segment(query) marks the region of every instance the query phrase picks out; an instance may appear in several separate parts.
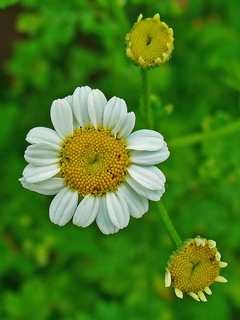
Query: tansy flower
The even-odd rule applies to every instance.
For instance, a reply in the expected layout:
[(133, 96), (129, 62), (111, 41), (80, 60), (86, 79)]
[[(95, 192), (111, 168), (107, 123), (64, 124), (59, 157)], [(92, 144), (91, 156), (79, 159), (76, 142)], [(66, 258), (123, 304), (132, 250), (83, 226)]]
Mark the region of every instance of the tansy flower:
[(228, 263), (220, 261), (221, 256), (216, 247), (216, 242), (213, 240), (209, 240), (198, 237), (194, 239), (189, 239), (184, 242), (183, 246), (173, 253), (168, 264), (165, 277), (165, 284), (167, 288), (172, 284), (175, 290), (175, 294), (180, 298), (183, 298), (183, 293), (187, 293), (199, 302), (201, 300), (206, 302), (207, 300), (204, 292), (210, 295), (212, 293), (209, 286), (215, 282), (228, 282), (225, 278), (219, 275), (220, 269), (226, 267)]
[(160, 17), (158, 13), (152, 18), (142, 19), (144, 15), (140, 14), (137, 21), (130, 32), (126, 36), (127, 47), (126, 52), (127, 56), (137, 65), (148, 68), (158, 66), (163, 63), (170, 58), (173, 48), (174, 48), (173, 43), (174, 40), (173, 35), (173, 30), (166, 25), (166, 23), (160, 21)]
[(160, 133), (150, 130), (141, 130), (131, 133), (135, 124), (135, 116), (133, 112), (128, 113), (125, 101), (114, 96), (108, 102), (103, 93), (97, 89), (93, 90), (87, 86), (77, 88), (72, 95), (65, 98), (56, 100), (52, 103), (50, 115), (54, 129), (40, 127), (32, 128), (25, 139), (31, 144), (25, 151), (25, 159), (28, 163), (23, 172), (23, 176), (20, 180), (23, 186), (28, 189), (45, 195), (56, 195), (51, 203), (49, 211), (50, 219), (53, 223), (63, 226), (73, 217), (73, 223), (78, 226), (87, 227), (95, 220), (100, 230), (106, 234), (114, 233), (128, 225), (130, 217), (140, 218), (148, 209), (148, 199), (158, 202), (164, 192), (165, 176), (155, 165), (167, 159), (169, 155), (167, 145)]

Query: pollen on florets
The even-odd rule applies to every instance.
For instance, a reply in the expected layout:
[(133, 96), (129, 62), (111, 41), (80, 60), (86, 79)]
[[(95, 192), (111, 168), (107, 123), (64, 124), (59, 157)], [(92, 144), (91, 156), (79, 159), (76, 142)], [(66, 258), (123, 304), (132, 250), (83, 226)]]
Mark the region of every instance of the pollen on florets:
[(129, 32), (126, 36), (127, 47), (126, 51), (127, 57), (131, 59), (136, 65), (147, 68), (155, 67), (160, 65), (170, 58), (172, 52), (174, 47), (173, 44), (174, 40), (173, 35), (173, 29), (168, 27), (166, 23), (160, 21), (160, 17), (158, 13), (152, 18), (141, 19), (144, 17), (140, 14), (137, 21), (134, 25), (130, 33)]
[(62, 144), (62, 149), (60, 155), (60, 161), (59, 163), (61, 168), (60, 175), (64, 178), (71, 189), (76, 190), (79, 194), (84, 196), (90, 194), (101, 195), (117, 189), (121, 182), (125, 180), (127, 168), (131, 162), (128, 151), (125, 147), (124, 141), (116, 139), (107, 129), (96, 129), (93, 127), (89, 128), (80, 128), (75, 130), (73, 134), (66, 137)]
[(165, 284), (167, 287), (171, 285), (174, 287), (176, 295), (180, 298), (183, 298), (183, 293), (187, 293), (193, 297), (196, 301), (207, 301), (203, 291), (208, 294), (212, 293), (209, 287), (212, 284), (216, 281), (221, 282), (228, 282), (225, 278), (219, 275), (220, 269), (227, 266), (227, 263), (220, 261), (221, 256), (216, 247), (216, 242), (213, 240), (209, 240), (198, 237), (191, 239), (185, 241), (182, 247), (177, 250), (171, 257), (167, 267), (165, 279)]

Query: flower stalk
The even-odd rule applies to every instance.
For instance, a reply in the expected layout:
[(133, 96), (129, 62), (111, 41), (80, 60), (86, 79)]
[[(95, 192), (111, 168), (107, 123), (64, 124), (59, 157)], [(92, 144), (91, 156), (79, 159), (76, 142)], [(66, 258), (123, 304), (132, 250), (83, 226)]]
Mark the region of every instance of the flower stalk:
[(162, 220), (164, 224), (164, 226), (168, 233), (173, 243), (178, 247), (182, 246), (182, 241), (175, 228), (171, 220), (165, 207), (162, 200), (157, 203), (159, 211), (161, 215)]
[(144, 109), (147, 115), (148, 125), (150, 129), (153, 129), (153, 121), (152, 108), (150, 98), (150, 87), (148, 79), (148, 73), (147, 75), (148, 70), (147, 69), (142, 67), (141, 69), (141, 73), (142, 87)]

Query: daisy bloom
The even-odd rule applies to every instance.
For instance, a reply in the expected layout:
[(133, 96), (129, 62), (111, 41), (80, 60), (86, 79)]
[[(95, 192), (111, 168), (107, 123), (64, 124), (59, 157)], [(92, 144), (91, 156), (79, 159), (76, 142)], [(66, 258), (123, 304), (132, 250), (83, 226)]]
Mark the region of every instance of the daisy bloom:
[(212, 294), (209, 286), (215, 282), (228, 282), (225, 278), (219, 275), (220, 269), (226, 267), (228, 263), (220, 261), (221, 256), (216, 247), (216, 241), (204, 239), (198, 236), (194, 239), (189, 239), (184, 242), (183, 246), (173, 253), (168, 264), (165, 277), (165, 286), (168, 287), (172, 284), (175, 290), (176, 297), (183, 298), (183, 293), (187, 293), (196, 300), (206, 302), (207, 300), (204, 292), (209, 295)]
[(165, 176), (155, 165), (167, 159), (169, 155), (167, 145), (160, 133), (150, 130), (141, 130), (131, 133), (135, 124), (135, 114), (127, 111), (126, 101), (113, 96), (108, 102), (101, 90), (92, 90), (89, 86), (75, 88), (73, 95), (53, 101), (50, 113), (52, 123), (55, 130), (43, 127), (32, 128), (25, 139), (32, 145), (27, 147), (24, 157), (28, 164), (23, 171), (23, 176), (20, 180), (23, 186), (28, 189), (46, 195), (56, 195), (52, 201), (49, 209), (50, 221), (63, 227), (72, 217), (75, 225), (87, 228), (95, 219), (100, 230), (105, 234), (114, 233), (128, 225), (130, 217), (140, 218), (148, 209), (148, 199), (158, 202), (164, 192)]
[(174, 40), (173, 35), (173, 29), (168, 27), (166, 23), (160, 21), (160, 17), (157, 13), (153, 18), (149, 18), (143, 19), (143, 14), (140, 14), (137, 21), (134, 25), (130, 33), (129, 32), (126, 36), (127, 47), (126, 51), (127, 57), (131, 59), (136, 65), (147, 68), (158, 66), (162, 64), (169, 59), (174, 48), (173, 44)]

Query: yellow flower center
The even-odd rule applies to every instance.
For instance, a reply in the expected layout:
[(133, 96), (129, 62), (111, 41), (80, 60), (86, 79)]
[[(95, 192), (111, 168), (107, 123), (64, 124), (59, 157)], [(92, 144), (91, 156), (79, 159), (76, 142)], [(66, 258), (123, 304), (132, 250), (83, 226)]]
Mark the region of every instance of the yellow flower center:
[(134, 26), (132, 30), (126, 37), (127, 45), (128, 45), (127, 52), (127, 56), (131, 59), (138, 65), (144, 66), (149, 68), (162, 63), (166, 61), (170, 56), (173, 49), (173, 32), (165, 23), (160, 21), (158, 13), (154, 18), (149, 18), (141, 20), (142, 16), (140, 15), (138, 21)]
[(71, 135), (67, 136), (62, 145), (60, 165), (61, 169), (60, 174), (67, 182), (69, 188), (76, 190), (81, 195), (86, 195), (91, 193), (96, 195), (100, 195), (116, 190), (121, 182), (125, 180), (127, 168), (131, 161), (130, 161), (127, 150), (123, 141), (121, 140), (117, 140), (108, 130), (91, 128), (79, 128)]
[(219, 261), (217, 261), (215, 256), (218, 248), (210, 248), (205, 240), (205, 246), (197, 246), (195, 241), (193, 238), (187, 245), (183, 247), (181, 252), (176, 252), (173, 256), (168, 268), (171, 274), (172, 286), (179, 289), (183, 292), (191, 292), (196, 293), (211, 285), (219, 274)]

